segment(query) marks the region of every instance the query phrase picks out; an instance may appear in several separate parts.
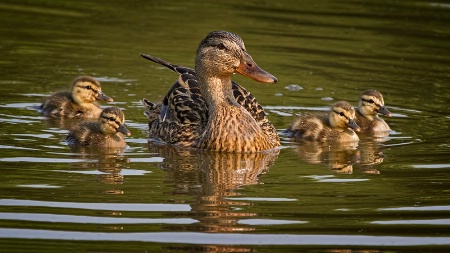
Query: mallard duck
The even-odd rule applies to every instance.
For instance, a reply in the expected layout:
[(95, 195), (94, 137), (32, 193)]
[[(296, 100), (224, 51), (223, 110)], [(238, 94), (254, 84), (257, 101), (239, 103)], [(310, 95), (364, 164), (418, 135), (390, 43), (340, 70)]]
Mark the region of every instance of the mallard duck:
[(66, 138), (66, 142), (71, 146), (82, 147), (90, 146), (93, 147), (111, 147), (109, 148), (125, 147), (126, 143), (123, 135), (127, 136), (131, 135), (130, 131), (124, 126), (125, 117), (122, 111), (117, 107), (107, 107), (102, 112), (98, 120), (99, 121), (88, 121), (84, 122), (73, 129)]
[(46, 116), (56, 118), (98, 118), (103, 110), (96, 104), (96, 100), (104, 100), (110, 102), (114, 100), (102, 92), (100, 83), (94, 78), (87, 76), (80, 76), (73, 81), (71, 91), (62, 91), (54, 94), (47, 98), (41, 106), (40, 108), (43, 115)]
[(387, 132), (391, 129), (384, 120), (378, 116), (379, 113), (385, 115), (389, 117), (392, 116), (391, 112), (385, 107), (383, 97), (381, 93), (374, 89), (370, 89), (363, 92), (360, 97), (356, 111), (356, 117), (355, 121), (361, 128), (361, 132), (370, 132), (368, 131), (377, 132)]
[(331, 111), (325, 114), (313, 114), (300, 117), (294, 121), (294, 123), (286, 130), (287, 136), (296, 140), (300, 140), (317, 141), (329, 143), (355, 142), (359, 141), (359, 138), (354, 131), (358, 131), (360, 130), (359, 126), (355, 123), (355, 110), (353, 106), (347, 102), (341, 101), (335, 104), (331, 107)]
[(188, 147), (206, 150), (228, 152), (257, 152), (272, 149), (281, 145), (275, 128), (269, 121), (266, 114), (261, 106), (252, 95), (241, 86), (231, 81), (232, 73), (238, 73), (263, 83), (277, 83), (277, 78), (258, 67), (246, 50), (242, 39), (237, 35), (223, 31), (216, 31), (208, 34), (201, 42), (197, 50), (195, 62), (195, 70), (172, 64), (152, 56), (142, 55), (146, 58), (169, 68), (180, 74), (177, 82), (171, 87), (161, 103), (153, 103), (145, 99), (143, 101), (149, 121), (149, 138), (182, 147)]

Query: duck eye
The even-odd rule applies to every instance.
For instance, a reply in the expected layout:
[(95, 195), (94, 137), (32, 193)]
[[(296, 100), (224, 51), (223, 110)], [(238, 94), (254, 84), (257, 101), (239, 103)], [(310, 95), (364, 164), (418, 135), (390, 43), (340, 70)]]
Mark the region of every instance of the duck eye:
[(85, 87), (87, 88), (86, 89), (90, 90), (91, 89), (93, 88), (89, 85)]
[(368, 102), (373, 104), (374, 102), (371, 98)]
[(217, 47), (222, 50), (226, 49), (225, 45), (222, 43), (220, 43)]
[(340, 112), (339, 114), (340, 116), (344, 116), (346, 115), (342, 112)]
[(109, 117), (108, 120), (111, 121), (115, 121), (115, 118), (113, 117)]

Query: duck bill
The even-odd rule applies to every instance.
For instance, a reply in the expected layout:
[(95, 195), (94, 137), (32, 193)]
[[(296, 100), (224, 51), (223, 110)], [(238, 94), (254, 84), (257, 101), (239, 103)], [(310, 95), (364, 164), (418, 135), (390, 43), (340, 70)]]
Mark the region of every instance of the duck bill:
[(248, 53), (244, 53), (244, 56), (241, 61), (240, 64), (236, 70), (236, 72), (244, 76), (250, 77), (251, 78), (256, 81), (264, 83), (277, 83), (277, 78), (262, 69), (254, 62), (252, 58)]
[(127, 136), (130, 136), (131, 134), (131, 132), (124, 126), (126, 125), (120, 124), (118, 129), (117, 130), (117, 131), (122, 133), (123, 134)]
[(351, 128), (356, 132), (360, 132), (361, 129), (360, 128), (353, 119), (350, 119), (348, 123), (347, 122), (347, 126)]
[(100, 92), (102, 91), (98, 92), (98, 94), (96, 98), (98, 100), (103, 100), (109, 102), (113, 102), (113, 99), (102, 92)]
[(392, 114), (385, 106), (381, 106), (379, 110), (378, 109), (378, 113), (385, 115), (389, 117), (393, 116), (392, 115)]

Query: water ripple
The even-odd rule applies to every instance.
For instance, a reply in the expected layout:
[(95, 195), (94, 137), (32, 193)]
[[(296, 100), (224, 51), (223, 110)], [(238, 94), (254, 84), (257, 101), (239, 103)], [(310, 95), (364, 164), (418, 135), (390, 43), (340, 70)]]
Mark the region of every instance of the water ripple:
[(450, 219), (434, 219), (432, 220), (399, 220), (379, 221), (374, 221), (370, 222), (371, 224), (390, 225), (450, 225)]
[(0, 219), (5, 220), (17, 220), (26, 221), (43, 222), (66, 223), (94, 224), (161, 224), (159, 223), (168, 224), (193, 224), (199, 221), (193, 219), (187, 218), (127, 218), (105, 217), (84, 216), (74, 215), (41, 214), (33, 213), (0, 213)]
[(250, 234), (228, 233), (210, 233), (188, 232), (132, 232), (128, 233), (112, 232), (80, 232), (49, 230), (29, 229), (22, 229), (2, 228), (0, 231), (0, 238), (31, 239), (63, 240), (80, 241), (121, 241), (175, 243), (197, 244), (243, 245), (313, 245), (328, 246), (332, 245), (377, 246), (399, 246), (450, 245), (450, 237), (388, 236), (343, 235), (335, 235), (303, 234), (299, 235), (291, 234)]
[(385, 211), (450, 211), (450, 206), (424, 206), (420, 207), (405, 207), (387, 208), (379, 208), (376, 210)]
[(42, 201), (28, 200), (6, 199), (0, 199), (0, 206), (22, 206), (45, 207), (68, 208), (86, 209), (93, 210), (103, 210), (126, 211), (153, 211), (174, 212), (191, 211), (191, 206), (184, 204), (152, 204), (130, 203), (91, 203), (69, 202), (58, 202)]

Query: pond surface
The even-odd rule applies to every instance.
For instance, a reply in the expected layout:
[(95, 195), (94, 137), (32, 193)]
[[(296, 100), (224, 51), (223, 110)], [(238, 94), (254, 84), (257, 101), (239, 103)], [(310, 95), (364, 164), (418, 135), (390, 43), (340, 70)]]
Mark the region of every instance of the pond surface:
[[(5, 0), (0, 3), (0, 96), (1, 148), (0, 159), (0, 247), (2, 252), (214, 252), (439, 252), (450, 250), (450, 4), (437, 1), (246, 1), (121, 1), (95, 2), (89, 1)], [(237, 74), (233, 79), (253, 93), (269, 114), (269, 118), (280, 132), (290, 124), (295, 116), (327, 109), (338, 100), (346, 100), (356, 105), (360, 93), (369, 88), (380, 90), (393, 117), (385, 119), (392, 129), (387, 139), (363, 139), (355, 150), (299, 145), (284, 138), (279, 153), (246, 155), (214, 154), (177, 150), (147, 144), (147, 125), (140, 100), (144, 97), (156, 102), (177, 78), (176, 74), (140, 57), (138, 53), (148, 53), (178, 64), (192, 67), (197, 45), (212, 30), (226, 30), (239, 34), (256, 63), (280, 79), (277, 84), (260, 84)], [(63, 141), (68, 131), (43, 117), (35, 109), (48, 94), (64, 89), (79, 75), (92, 75), (102, 83), (103, 91), (116, 101), (101, 106), (115, 105), (124, 110), (127, 125), (133, 135), (126, 140), (129, 146), (122, 154), (111, 155), (74, 152)]]

